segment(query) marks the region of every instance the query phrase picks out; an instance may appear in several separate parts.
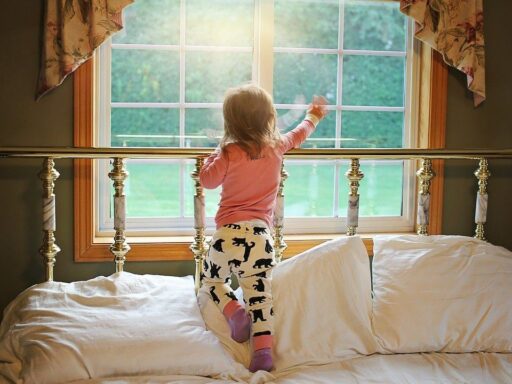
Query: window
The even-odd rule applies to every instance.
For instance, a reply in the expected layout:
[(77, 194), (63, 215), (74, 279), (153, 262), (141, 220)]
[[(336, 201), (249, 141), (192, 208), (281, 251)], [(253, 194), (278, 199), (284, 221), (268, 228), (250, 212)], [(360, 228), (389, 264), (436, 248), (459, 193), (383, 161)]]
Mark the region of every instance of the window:
[[(255, 81), (274, 95), (281, 131), (292, 129), (300, 120), (313, 94), (323, 94), (328, 98), (331, 112), (303, 147), (313, 148), (417, 147), (417, 107), (413, 102), (420, 97), (418, 59), (411, 36), (411, 23), (399, 12), (397, 3), (380, 1), (306, 0), (214, 0), (144, 0), (125, 9), (125, 28), (99, 50), (95, 63), (96, 146), (168, 146), (173, 147), (216, 146), (222, 131), (222, 98), (226, 88), (248, 81)], [(129, 235), (171, 235), (190, 234), (193, 222), (191, 161), (138, 161), (128, 162), (129, 177), (125, 189), (128, 199), (128, 221)], [(285, 166), (290, 175), (285, 185), (285, 228), (287, 233), (343, 233), (348, 187), (344, 174), (348, 166), (346, 162), (288, 160)], [(414, 173), (410, 162), (363, 162), (360, 168), (366, 175), (361, 184), (360, 231), (408, 231), (413, 227)], [(110, 235), (112, 226), (110, 200), (112, 192), (107, 176), (108, 164), (98, 164), (96, 236)], [(207, 211), (211, 228), (218, 198), (218, 191), (207, 191)]]

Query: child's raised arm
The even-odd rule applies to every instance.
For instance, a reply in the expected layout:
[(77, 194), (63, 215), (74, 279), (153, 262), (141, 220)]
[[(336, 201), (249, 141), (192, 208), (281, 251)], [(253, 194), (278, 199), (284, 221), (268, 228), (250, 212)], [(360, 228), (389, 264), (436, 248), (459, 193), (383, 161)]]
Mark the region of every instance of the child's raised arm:
[(300, 146), (314, 130), (319, 122), (326, 116), (328, 112), (326, 107), (327, 101), (323, 96), (314, 96), (312, 101), (308, 108), (305, 119), (295, 128), (282, 136), (282, 148), (283, 152), (287, 152), (289, 150)]

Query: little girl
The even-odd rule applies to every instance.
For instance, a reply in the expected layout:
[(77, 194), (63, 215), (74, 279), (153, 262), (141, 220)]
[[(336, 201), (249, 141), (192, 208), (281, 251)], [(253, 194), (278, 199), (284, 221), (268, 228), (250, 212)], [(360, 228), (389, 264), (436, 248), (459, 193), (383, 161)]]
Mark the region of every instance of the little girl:
[[(238, 342), (245, 342), (252, 335), (252, 357), (249, 369), (252, 373), (260, 369), (268, 371), (273, 367), (272, 354), (273, 316), (271, 286), (271, 271), (275, 264), (273, 242), (271, 234), (272, 220), (284, 153), (300, 145), (314, 130), (319, 121), (326, 115), (325, 98), (315, 97), (307, 112), (305, 119), (293, 130), (281, 136), (276, 126), (276, 112), (270, 95), (260, 87), (253, 85), (245, 85), (228, 90), (223, 104), (224, 134), (219, 147), (206, 160), (200, 172), (200, 182), (206, 188), (215, 188), (222, 184), (221, 198), (215, 219), (217, 228), (212, 238), (209, 252), (203, 264), (203, 289), (207, 290), (226, 318), (231, 330), (231, 337)], [(230, 286), (232, 273), (236, 274), (243, 292), (246, 308), (238, 302)]]

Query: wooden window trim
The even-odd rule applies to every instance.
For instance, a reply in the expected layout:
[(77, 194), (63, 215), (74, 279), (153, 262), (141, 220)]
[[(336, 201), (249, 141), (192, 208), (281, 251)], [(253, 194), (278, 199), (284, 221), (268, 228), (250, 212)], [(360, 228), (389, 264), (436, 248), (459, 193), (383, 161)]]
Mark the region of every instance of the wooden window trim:
[[(444, 148), (445, 139), (447, 89), (447, 67), (438, 53), (423, 46), (421, 50), (420, 87), (420, 97), (429, 102), (422, 102), (419, 110), (420, 137), (417, 146), (427, 148)], [(91, 160), (81, 159), (74, 162), (74, 261), (81, 262), (111, 261), (113, 257), (109, 250), (109, 244), (96, 241), (94, 234), (93, 169)], [(94, 101), (94, 57), (81, 66), (74, 74), (74, 147), (93, 147)], [(170, 242), (130, 242), (131, 249), (127, 256), (129, 261), (194, 260), (189, 247), (192, 241), (192, 235), (189, 242), (179, 238)], [(431, 198), (429, 234), (441, 234), (443, 200), (444, 164), (443, 160), (434, 160), (433, 167), (436, 176), (431, 183)], [(302, 236), (285, 237), (288, 246), (284, 257), (300, 253), (333, 237), (333, 235), (319, 236)], [(373, 245), (372, 236), (364, 234), (363, 239), (369, 254), (373, 255)]]

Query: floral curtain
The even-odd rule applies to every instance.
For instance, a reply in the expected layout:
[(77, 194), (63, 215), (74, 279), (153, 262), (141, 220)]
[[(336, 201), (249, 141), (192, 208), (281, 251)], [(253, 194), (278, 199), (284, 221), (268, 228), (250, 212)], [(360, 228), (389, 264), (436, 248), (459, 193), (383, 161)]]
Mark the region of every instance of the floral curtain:
[(468, 87), (473, 93), (475, 106), (479, 105), (485, 98), (485, 65), (483, 19), (483, 0), (400, 0), (401, 11), (416, 20), (416, 37), (428, 44), (443, 55), (445, 62), (449, 65), (456, 68), (466, 74)]
[(113, 33), (120, 30), (122, 26), (121, 12), (124, 7), (130, 4), (135, 0), (46, 0), (43, 34), (42, 58), (37, 93), (38, 99), (46, 93), (62, 83), (64, 79), (84, 62), (90, 58), (94, 50), (98, 46)]
[[(135, 0), (46, 0), (46, 8), (41, 66), (37, 94), (38, 98), (57, 86), (82, 63), (91, 57), (94, 50), (109, 36), (122, 28), (121, 10)], [(485, 66), (483, 20), (483, 0), (395, 0), (400, 2), (401, 11), (415, 20), (417, 24), (416, 37), (428, 44), (441, 53), (447, 63), (465, 73), (467, 77), (468, 87), (474, 94), (475, 105), (479, 105), (485, 98)]]

